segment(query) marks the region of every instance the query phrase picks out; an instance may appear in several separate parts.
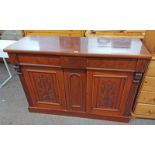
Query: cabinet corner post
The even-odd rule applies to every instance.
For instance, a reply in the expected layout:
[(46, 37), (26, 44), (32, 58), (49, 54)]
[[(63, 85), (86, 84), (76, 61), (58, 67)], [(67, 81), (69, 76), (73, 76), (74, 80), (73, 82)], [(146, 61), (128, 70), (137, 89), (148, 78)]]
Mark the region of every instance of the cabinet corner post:
[(21, 66), (17, 64), (14, 64), (13, 67), (16, 72), (17, 75), (21, 75), (22, 74), (21, 70)]

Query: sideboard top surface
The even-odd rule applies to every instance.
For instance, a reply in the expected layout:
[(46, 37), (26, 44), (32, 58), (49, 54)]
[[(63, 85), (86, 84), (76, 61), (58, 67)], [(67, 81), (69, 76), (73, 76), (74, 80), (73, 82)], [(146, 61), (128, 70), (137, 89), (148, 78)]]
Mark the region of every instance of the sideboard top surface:
[(140, 40), (138, 39), (134, 39), (114, 38), (92, 37), (62, 37), (40, 36), (36, 36), (34, 37), (25, 37), (13, 44), (4, 49), (5, 52), (12, 53), (22, 53), (41, 54), (62, 55), (76, 56), (80, 56), (109, 57), (123, 57), (144, 58), (151, 58), (151, 55)]

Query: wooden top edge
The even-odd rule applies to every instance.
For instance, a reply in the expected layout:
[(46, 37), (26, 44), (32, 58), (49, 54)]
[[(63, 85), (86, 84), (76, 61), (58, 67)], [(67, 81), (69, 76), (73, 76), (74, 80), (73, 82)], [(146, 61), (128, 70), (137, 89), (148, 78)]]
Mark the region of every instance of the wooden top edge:
[(60, 53), (56, 52), (44, 51), (39, 52), (41, 51), (36, 51), (30, 50), (32, 51), (22, 50), (23, 51), (19, 50), (12, 50), (4, 49), (3, 51), (8, 53), (11, 54), (25, 54), (40, 55), (51, 55), (62, 56), (81, 57), (106, 57), (121, 58), (137, 58), (146, 59), (150, 59), (152, 58), (151, 54), (149, 55), (121, 55), (105, 54), (91, 54), (85, 53), (87, 54), (79, 53), (73, 53), (75, 54), (71, 53), (59, 52)]
[(39, 54), (58, 55), (62, 55), (88, 57), (113, 57), (132, 58), (136, 58), (151, 59), (152, 56), (143, 44), (139, 39), (124, 39), (108, 38), (110, 39), (105, 38), (93, 37), (89, 38), (83, 37), (55, 37), (40, 36), (36, 37), (25, 37), (16, 42), (16, 43), (9, 46), (4, 49), (5, 52), (12, 53), (24, 53)]

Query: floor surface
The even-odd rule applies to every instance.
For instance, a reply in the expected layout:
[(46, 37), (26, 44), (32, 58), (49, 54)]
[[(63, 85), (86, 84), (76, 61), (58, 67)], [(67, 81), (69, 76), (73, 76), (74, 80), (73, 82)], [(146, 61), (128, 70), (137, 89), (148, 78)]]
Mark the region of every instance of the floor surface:
[[(13, 75), (13, 77), (4, 87), (0, 89), (0, 124), (3, 125), (31, 125), (112, 125), (123, 124), (144, 125), (153, 125), (155, 124), (155, 120), (147, 119), (133, 119), (128, 123), (123, 123), (108, 121), (103, 120), (85, 119), (87, 118), (72, 117), (53, 115), (45, 114), (31, 113), (27, 110), (28, 104), (24, 93), (20, 82), (18, 76)], [(7, 76), (7, 73), (3, 64), (4, 63), (0, 63), (0, 82), (4, 80)], [(11, 71), (14, 75), (15, 74), (15, 73), (11, 65), (10, 64)]]

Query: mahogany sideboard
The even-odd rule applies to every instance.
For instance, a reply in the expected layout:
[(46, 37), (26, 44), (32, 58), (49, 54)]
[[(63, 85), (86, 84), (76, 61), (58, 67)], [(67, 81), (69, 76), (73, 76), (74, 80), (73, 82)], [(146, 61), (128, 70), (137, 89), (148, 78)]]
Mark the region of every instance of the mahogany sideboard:
[(19, 75), (29, 104), (29, 111), (32, 112), (46, 113), (62, 115), (67, 115), (100, 119), (105, 119), (117, 121), (128, 122), (131, 116), (131, 112), (144, 74), (151, 58), (151, 56), (145, 47), (139, 39), (108, 38), (84, 37), (63, 37), (40, 36), (36, 37), (25, 37), (14, 44), (3, 50), (9, 53), (10, 60), (14, 65), (15, 69)]

